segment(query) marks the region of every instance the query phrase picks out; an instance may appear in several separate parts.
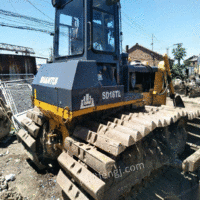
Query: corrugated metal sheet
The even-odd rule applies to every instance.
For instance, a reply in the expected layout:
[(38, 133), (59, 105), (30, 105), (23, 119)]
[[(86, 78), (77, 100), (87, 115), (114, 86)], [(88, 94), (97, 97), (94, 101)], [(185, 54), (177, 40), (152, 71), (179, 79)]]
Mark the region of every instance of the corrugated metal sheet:
[(35, 57), (19, 55), (4, 54), (0, 54), (0, 74), (33, 74), (35, 75), (37, 71), (36, 68), (36, 62)]

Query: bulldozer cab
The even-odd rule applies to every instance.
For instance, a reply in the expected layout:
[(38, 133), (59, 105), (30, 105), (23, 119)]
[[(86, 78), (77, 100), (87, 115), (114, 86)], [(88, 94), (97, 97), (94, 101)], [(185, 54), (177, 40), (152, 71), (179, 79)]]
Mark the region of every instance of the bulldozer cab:
[(54, 46), (54, 62), (69, 59), (94, 60), (98, 62), (114, 63), (119, 62), (119, 21), (118, 17), (119, 7), (118, 1), (106, 0), (63, 0), (57, 1), (52, 1), (52, 3), (56, 9), (55, 25)]
[(93, 21), (92, 19), (93, 27), (93, 46), (92, 46), (94, 50), (105, 52), (115, 52), (115, 38), (114, 31), (115, 26), (114, 23), (114, 19), (113, 6), (107, 6), (105, 5), (105, 1), (103, 1), (100, 3), (99, 3), (96, 1), (94, 1), (93, 15)]
[(55, 44), (56, 54), (55, 56), (58, 57), (68, 56), (79, 55), (83, 54), (83, 24), (83, 4), (81, 0), (70, 2), (62, 8), (56, 10), (56, 30), (55, 37), (57, 37), (57, 43)]

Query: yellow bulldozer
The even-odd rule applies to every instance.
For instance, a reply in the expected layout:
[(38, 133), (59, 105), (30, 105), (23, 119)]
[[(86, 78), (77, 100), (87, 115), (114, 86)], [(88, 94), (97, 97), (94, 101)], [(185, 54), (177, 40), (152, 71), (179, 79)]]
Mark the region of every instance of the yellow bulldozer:
[[(164, 61), (160, 62), (158, 67), (152, 67), (139, 64), (132, 65), (128, 63), (128, 54), (120, 52), (120, 4), (119, 0), (51, 0), (56, 10), (55, 21), (54, 46), (54, 61), (41, 67), (38, 72), (32, 84), (32, 99), (34, 108), (15, 118), (22, 128), (17, 134), (19, 140), (34, 163), (40, 170), (52, 164), (57, 160), (61, 168), (57, 177), (57, 181), (67, 198), (79, 200), (93, 199), (102, 200), (119, 199), (128, 193), (133, 188), (151, 175), (155, 171), (166, 165), (176, 167), (186, 172), (197, 170), (199, 161), (198, 152), (182, 161), (178, 157), (183, 152), (186, 144), (187, 134), (185, 128), (187, 121), (196, 117), (200, 114), (197, 108), (185, 108), (181, 98), (175, 95), (171, 79), (168, 58), (164, 55)], [(166, 105), (168, 89), (173, 102), (173, 106)]]

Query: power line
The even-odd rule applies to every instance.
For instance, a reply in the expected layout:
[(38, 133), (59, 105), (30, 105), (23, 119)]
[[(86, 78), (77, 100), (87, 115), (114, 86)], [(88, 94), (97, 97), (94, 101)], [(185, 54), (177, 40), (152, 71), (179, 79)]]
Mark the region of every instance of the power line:
[[(37, 20), (33, 20), (35, 21), (33, 22), (37, 24), (30, 24), (32, 23), (29, 23), (33, 21), (28, 21), (28, 19), (25, 23), (24, 21), (22, 22), (17, 21), (12, 19), (5, 18), (0, 16), (0, 19), (2, 19), (6, 21), (14, 22), (16, 24), (10, 24), (2, 22), (2, 26), (10, 27), (11, 28), (15, 28), (29, 30), (34, 30), (47, 33), (52, 33), (54, 29), (53, 23), (52, 26), (46, 26), (41, 24), (38, 27), (38, 23), (34, 22)], [(22, 25), (23, 26), (20, 26), (20, 22)], [(9, 17), (11, 16), (6, 16)], [(40, 31), (43, 30), (45, 31)], [(42, 27), (40, 26), (42, 25)]]
[[(7, 21), (14, 22), (18, 24), (19, 24), (19, 21), (17, 21), (10, 19), (5, 18), (0, 16), (0, 18), (6, 20)], [(32, 25), (30, 23), (26, 22), (20, 22), (23, 24), (28, 25)]]
[[(151, 38), (153, 37), (149, 34), (147, 32), (141, 25), (142, 24), (138, 24), (140, 23), (134, 21), (131, 17), (124, 13), (122, 14), (129, 20), (131, 24), (136, 26), (137, 27), (144, 32), (142, 33), (146, 35), (150, 38)], [(156, 37), (154, 34), (154, 38), (159, 42), (160, 42)]]
[[(143, 35), (144, 35), (148, 36), (148, 40), (149, 39), (153, 37), (149, 34), (147, 32), (141, 25), (136, 22), (129, 16), (126, 15), (128, 14), (123, 13), (123, 14), (128, 20), (130, 22), (132, 26), (130, 27), (135, 28), (135, 27), (138, 28), (143, 31)], [(162, 45), (165, 46), (164, 43), (164, 41), (158, 40), (158, 39), (154, 34), (154, 40), (155, 38), (154, 42), (155, 44), (155, 40)]]
[[(130, 18), (131, 17), (126, 15), (128, 14), (123, 13), (123, 14), (128, 20), (129, 21), (132, 28), (138, 28), (143, 31), (143, 35), (144, 35), (148, 36), (148, 40), (149, 39), (153, 37), (149, 34), (147, 33), (146, 32), (142, 26), (134, 21), (134, 20)], [(157, 42), (161, 43), (162, 42), (158, 40), (154, 34), (154, 38)]]
[(25, 0), (29, 3), (36, 9), (41, 13), (47, 17), (52, 20), (52, 18), (51, 18), (39, 9), (28, 0)]
[[(47, 30), (33, 27), (27, 26), (22, 26), (16, 25), (0, 22), (0, 26), (4, 27), (15, 28), (15, 29), (28, 30), (40, 32), (49, 34), (53, 36), (54, 35), (54, 31), (53, 30), (51, 31)], [(60, 32), (60, 35), (65, 36), (69, 36), (69, 34), (64, 32)]]
[(0, 26), (5, 27), (14, 28), (18, 29), (27, 30), (35, 31), (44, 33), (53, 34), (53, 33), (47, 30), (35, 28), (26, 26), (18, 26), (4, 23), (0, 23)]
[[(124, 24), (125, 22), (128, 26), (128, 28), (136, 29), (137, 30), (137, 26), (135, 26), (129, 21), (131, 20), (125, 21), (125, 19), (122, 20)], [(138, 36), (141, 38), (148, 39), (149, 40), (150, 39), (149, 35), (145, 34), (139, 34)], [(134, 36), (138, 34), (138, 32), (136, 31), (134, 34)]]
[(17, 12), (13, 5), (11, 1), (9, 0), (9, 2), (14, 10), (16, 11), (14, 12)]
[[(142, 24), (138, 24), (140, 23), (134, 21), (131, 17), (124, 13), (122, 14), (130, 21), (132, 25), (136, 26), (138, 28), (143, 31), (143, 34), (147, 35), (149, 38), (150, 40), (151, 36), (151, 35), (147, 33), (147, 31), (140, 25)], [(165, 41), (158, 40), (156, 36), (154, 34), (154, 38), (157, 42), (161, 44), (161, 42), (163, 46), (165, 44), (163, 42)]]
[(16, 17), (21, 19), (25, 19), (31, 21), (42, 24), (43, 25), (49, 26), (53, 27), (54, 25), (54, 23), (44, 20), (38, 19), (36, 18), (23, 15), (21, 15), (17, 13), (12, 12), (0, 9), (0, 15), (10, 16), (12, 17)]
[(142, 30), (144, 34), (150, 37), (151, 37), (149, 34), (145, 33), (145, 31), (141, 25), (140, 25), (130, 18), (130, 16), (126, 15), (128, 14), (122, 13), (129, 21), (131, 24), (131, 25), (135, 26), (141, 30)]
[(154, 40), (153, 42), (154, 35), (152, 33), (152, 44), (151, 42), (152, 48), (152, 52), (153, 50)]
[[(6, 19), (2, 17), (0, 17), (1, 18), (5, 20), (11, 21), (17, 23), (15, 24), (10, 24), (2, 22), (2, 24), (0, 21), (0, 26), (2, 26), (6, 27), (19, 29), (24, 30), (31, 30), (40, 32), (47, 33), (51, 35), (53, 35), (54, 31), (54, 23), (48, 22), (50, 21), (42, 20), (35, 18), (23, 15), (17, 14), (19, 13), (14, 13), (9, 11), (1, 10), (0, 8), (0, 15), (4, 15), (4, 16), (28, 20), (29, 22), (33, 22), (38, 24), (32, 24), (28, 23), (29, 26), (23, 26), (18, 25), (19, 23), (19, 21), (12, 20), (10, 19)], [(63, 31), (59, 33), (63, 36), (69, 36), (69, 34)], [(23, 24), (25, 23), (23, 22), (22, 22)], [(59, 25), (62, 26), (64, 25)], [(27, 24), (26, 22), (25, 24)], [(39, 27), (38, 25), (39, 23)], [(35, 26), (37, 27), (34, 27)]]

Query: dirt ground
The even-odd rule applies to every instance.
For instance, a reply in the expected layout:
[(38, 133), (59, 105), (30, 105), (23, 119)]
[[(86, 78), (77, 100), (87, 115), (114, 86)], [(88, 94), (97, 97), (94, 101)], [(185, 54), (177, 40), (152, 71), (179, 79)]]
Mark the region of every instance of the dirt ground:
[[(0, 200), (7, 199), (12, 199), (6, 196), (14, 196), (13, 199), (18, 199), (37, 200), (62, 200), (61, 194), (61, 190), (56, 181), (56, 176), (59, 168), (55, 169), (51, 169), (42, 171), (37, 171), (33, 163), (28, 159), (26, 155), (23, 151), (22, 145), (18, 142), (16, 136), (12, 134), (12, 136), (7, 137), (2, 141), (0, 141), (0, 177), (12, 174), (16, 175), (15, 176), (15, 181), (8, 181), (8, 190), (6, 191), (0, 192)], [(19, 194), (21, 194), (21, 198)]]

